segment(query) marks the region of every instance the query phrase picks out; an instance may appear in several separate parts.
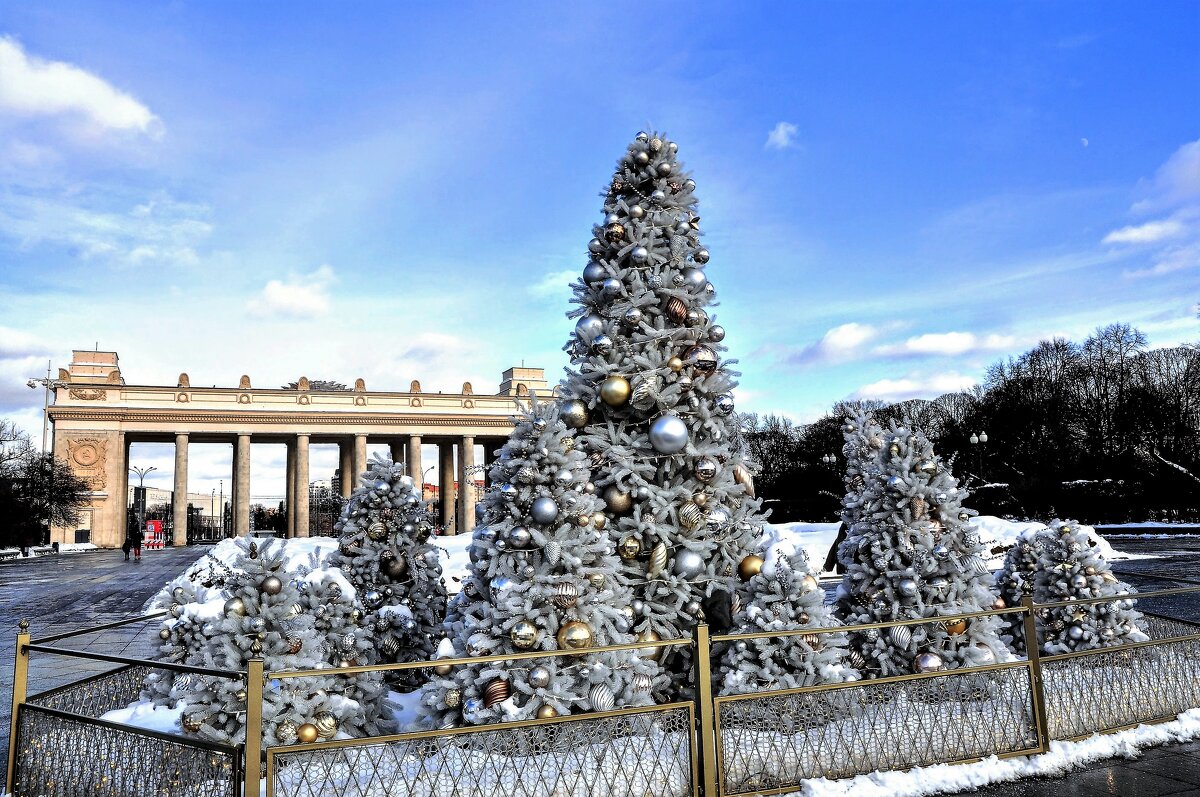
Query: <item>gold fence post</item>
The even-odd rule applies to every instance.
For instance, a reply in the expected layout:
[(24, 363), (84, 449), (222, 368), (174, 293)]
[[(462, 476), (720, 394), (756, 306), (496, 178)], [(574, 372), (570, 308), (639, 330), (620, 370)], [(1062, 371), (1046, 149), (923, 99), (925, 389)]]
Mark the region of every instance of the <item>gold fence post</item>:
[(703, 622), (696, 626), (694, 633), (694, 673), (697, 683), (698, 721), (699, 727), (698, 734), (701, 757), (701, 791), (705, 797), (718, 797), (716, 740), (715, 735), (714, 708), (711, 673), (711, 653), (708, 626)]
[(1044, 686), (1036, 628), (1036, 619), (1034, 613), (1034, 603), (1031, 595), (1025, 595), (1020, 602), (1024, 608), (1023, 627), (1028, 661), (1030, 665), (1035, 718), (1039, 740), (1039, 747), (1042, 752), (1048, 751), (1050, 740), (1046, 703), (1044, 696)]
[(247, 670), (246, 699), (247, 715), (244, 748), (244, 786), (243, 797), (259, 797), (261, 776), (262, 732), (262, 714), (264, 675), (264, 662), (260, 657), (249, 660)]
[(11, 720), (7, 766), (6, 789), (7, 794), (13, 794), (15, 790), (15, 773), (18, 727), (18, 719), (19, 707), (26, 702), (27, 690), (29, 654), (27, 649), (30, 639), (28, 620), (22, 619), (19, 623), (19, 629), (16, 639), (14, 671), (11, 710)]

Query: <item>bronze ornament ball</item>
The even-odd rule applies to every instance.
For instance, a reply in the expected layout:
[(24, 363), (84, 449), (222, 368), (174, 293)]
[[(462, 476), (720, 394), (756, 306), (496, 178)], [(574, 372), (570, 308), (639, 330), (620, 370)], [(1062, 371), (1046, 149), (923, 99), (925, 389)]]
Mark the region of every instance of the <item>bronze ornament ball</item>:
[(672, 321), (676, 323), (682, 323), (686, 320), (688, 309), (685, 303), (677, 297), (672, 297), (666, 302), (665, 310), (667, 317)]
[(545, 704), (540, 707), (537, 712), (537, 719), (551, 719), (559, 716), (559, 712), (551, 705)]
[(489, 682), (486, 686), (484, 692), (484, 707), (488, 708), (507, 699), (510, 693), (509, 685), (507, 681), (497, 678)]
[(536, 626), (527, 620), (519, 620), (512, 628), (509, 633), (510, 640), (515, 648), (519, 650), (527, 650), (532, 648), (536, 644), (538, 635)]
[(181, 720), (181, 724), (184, 730), (193, 733), (198, 732), (203, 724), (203, 717), (198, 714), (184, 714)]
[(953, 636), (957, 636), (965, 633), (967, 626), (967, 620), (960, 618), (956, 618), (945, 621), (943, 625), (947, 633)]
[(580, 650), (591, 646), (593, 639), (592, 628), (582, 621), (572, 621), (562, 625), (556, 635), (556, 640), (559, 648), (565, 650)]
[(599, 391), (602, 401), (609, 406), (617, 407), (623, 405), (629, 400), (631, 393), (630, 381), (619, 375), (608, 376), (601, 384)]
[(297, 730), (297, 740), (302, 743), (307, 744), (315, 742), (319, 736), (316, 726), (311, 723), (303, 723)]
[(717, 461), (711, 457), (703, 457), (695, 463), (693, 470), (693, 474), (698, 481), (706, 483), (711, 481), (717, 475), (718, 467)]
[(760, 573), (765, 562), (763, 558), (755, 554), (751, 554), (743, 559), (738, 566), (738, 575), (744, 581), (748, 581), (756, 575)]
[(441, 664), (443, 665), (436, 665), (432, 668), (435, 674), (441, 677), (447, 677), (452, 673), (453, 669), (451, 665)]

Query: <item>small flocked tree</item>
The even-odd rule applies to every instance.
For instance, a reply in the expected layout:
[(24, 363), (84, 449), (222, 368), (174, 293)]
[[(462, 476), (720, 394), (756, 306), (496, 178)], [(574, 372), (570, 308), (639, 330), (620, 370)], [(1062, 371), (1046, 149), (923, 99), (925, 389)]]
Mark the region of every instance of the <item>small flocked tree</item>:
[[(374, 649), (367, 657), (372, 662), (394, 662), (430, 659), (443, 635), (442, 623), (446, 614), (447, 596), (439, 560), (440, 549), (429, 542), (433, 526), (413, 478), (404, 474), (404, 465), (374, 456), (334, 527), (340, 536), (338, 552), (330, 563), (342, 570), (358, 592), (360, 600), (368, 613), (364, 623), (373, 633)], [(414, 676), (400, 679), (415, 685)]]
[[(566, 349), (572, 358), (563, 387), (563, 419), (579, 431), (579, 445), (591, 459), (595, 482), (614, 521), (610, 526), (623, 561), (621, 578), (634, 588), (635, 630), (641, 639), (688, 637), (702, 617), (718, 630), (728, 625), (735, 574), (755, 549), (762, 519), (751, 476), (740, 451), (732, 392), (736, 385), (732, 362), (721, 360), (725, 331), (707, 311), (716, 293), (704, 270), (710, 254), (701, 244), (694, 184), (676, 157), (677, 145), (661, 135), (640, 133), (627, 148), (604, 195), (602, 223), (594, 227), (582, 278), (573, 285), (576, 325)], [(659, 696), (666, 697), (685, 684), (690, 663), (688, 648), (665, 651), (663, 663), (672, 675), (672, 688)]]
[[(856, 679), (857, 673), (845, 664), (847, 639), (844, 632), (784, 636), (767, 636), (749, 640), (740, 640), (727, 647), (720, 661), (718, 672), (721, 678), (720, 690), (722, 695), (794, 688)], [(763, 568), (738, 590), (736, 604), (740, 604), (733, 616), (735, 633), (774, 632), (809, 628), (814, 629), (840, 625), (824, 602), (824, 592), (810, 570), (803, 548), (790, 555), (766, 556)]]
[(1003, 606), (991, 592), (991, 582), (978, 535), (967, 526), (971, 513), (960, 505), (967, 492), (959, 489), (948, 467), (936, 457), (927, 438), (908, 424), (890, 422), (887, 430), (879, 429), (861, 414), (844, 425), (847, 447), (876, 452), (859, 460), (864, 483), (861, 492), (847, 494), (845, 519), (852, 525), (838, 552), (846, 571), (838, 596), (839, 611), (847, 624), (926, 618), (942, 618), (933, 623), (891, 627), (884, 635), (872, 629), (850, 636), (851, 659), (869, 678), (987, 664), (1007, 657), (1008, 651), (999, 637), (1000, 621), (995, 617), (962, 620), (958, 615)]
[(424, 715), (437, 727), (543, 717), (648, 704), (659, 671), (653, 655), (641, 655), (638, 651), (586, 654), (587, 648), (635, 641), (629, 630), (633, 620), (631, 591), (617, 576), (619, 562), (606, 529), (611, 520), (596, 492), (587, 457), (576, 448), (574, 436), (559, 419), (555, 404), (537, 404), (535, 396), (531, 407), (517, 418), (515, 429), (489, 474), (497, 488), (483, 497), (484, 525), (476, 529), (472, 543), (470, 572), (451, 612), (451, 644), (443, 647), (444, 656), (482, 655), (534, 650), (579, 650), (582, 655), (438, 669), (422, 697)]
[[(1114, 601), (1041, 609), (1036, 622), (1040, 652), (1047, 655), (1100, 648), (1148, 639), (1143, 616), (1134, 609), (1136, 589), (1118, 580), (1101, 553), (1095, 538), (1072, 521), (1055, 521), (1046, 530), (1024, 535), (1008, 553), (1003, 569), (996, 575), (997, 585), (1006, 601), (1013, 602), (1031, 593), (1036, 604), (1114, 596)], [(1021, 629), (1012, 628), (1016, 649), (1023, 651), (1025, 646)]]
[[(196, 603), (197, 588), (185, 581), (169, 587), (171, 618), (163, 623), (158, 659), (214, 669), (245, 670), (250, 659), (262, 657), (266, 670), (321, 669), (356, 663), (356, 656), (369, 648), (367, 631), (353, 622), (363, 614), (355, 602), (353, 588), (333, 569), (290, 574), (285, 568), (282, 543), (274, 540), (251, 541), (237, 540), (240, 551), (216, 596), (205, 588), (206, 603)], [(343, 677), (320, 675), (280, 681), (263, 692), (263, 732), (265, 744), (282, 744), (331, 738), (339, 732), (355, 737), (389, 732), (394, 727), (385, 706), (386, 693), (378, 673)], [(160, 705), (184, 704), (181, 719), (183, 730), (209, 740), (235, 744), (245, 742), (246, 692), (242, 681), (189, 674), (153, 674), (147, 677), (146, 695)], [(319, 595), (319, 603), (309, 599), (309, 592)]]

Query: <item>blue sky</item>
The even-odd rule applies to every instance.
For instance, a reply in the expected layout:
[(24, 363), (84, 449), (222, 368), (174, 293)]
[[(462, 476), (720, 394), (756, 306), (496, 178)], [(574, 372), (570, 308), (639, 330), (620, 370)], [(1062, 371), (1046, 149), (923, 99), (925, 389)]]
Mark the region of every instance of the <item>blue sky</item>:
[(667, 131), (694, 176), (728, 343), (743, 372), (738, 408), (811, 419), (840, 398), (930, 396), (970, 384), (994, 361), (1055, 333), (1078, 338), (1114, 320), (1137, 324), (1156, 346), (1200, 340), (1200, 5), (1193, 3), (959, 3), (567, 4), (65, 3), (0, 6), (0, 412), (37, 431), (41, 402), (23, 381), (82, 346), (116, 349), (130, 382), (167, 382), (185, 369), (196, 384), (235, 384), (240, 373), (272, 386), (306, 375), (397, 389), (418, 377), (427, 389), (494, 388), (503, 369), (523, 360), (557, 374), (565, 362), (567, 280), (579, 271), (611, 166), (639, 128)]

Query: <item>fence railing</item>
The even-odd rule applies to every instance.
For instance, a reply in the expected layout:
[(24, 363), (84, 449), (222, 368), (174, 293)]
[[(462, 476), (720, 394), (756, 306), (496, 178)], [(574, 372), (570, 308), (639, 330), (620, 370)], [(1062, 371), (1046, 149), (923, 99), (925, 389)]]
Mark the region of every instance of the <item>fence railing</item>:
[[(314, 676), (341, 676), (578, 655), (578, 651), (540, 651), (376, 665), (268, 672), (257, 658), (243, 671), (223, 671), (61, 647), (50, 643), (159, 617), (155, 614), (33, 641), (25, 623), (18, 634), (7, 784), (11, 795), (202, 795), (206, 797), (315, 797), (319, 795), (429, 795), (635, 794), (669, 797), (769, 794), (798, 789), (808, 777), (842, 778), (874, 771), (1044, 752), (1052, 739), (1069, 739), (1167, 719), (1200, 704), (1200, 623), (1143, 611), (1150, 640), (1051, 656), (1038, 653), (1037, 623), (1043, 610), (1133, 599), (1142, 604), (1200, 592), (1200, 581), (1169, 579), (1188, 585), (1113, 597), (1035, 604), (1027, 598), (1019, 606), (955, 615), (965, 619), (1017, 614), (1028, 656), (985, 666), (714, 697), (711, 661), (715, 649), (736, 641), (804, 634), (850, 633), (935, 622), (933, 618), (764, 633), (711, 635), (701, 624), (692, 638), (588, 648), (588, 653), (681, 646), (692, 648), (694, 701), (473, 727), (409, 732), (383, 736), (263, 747), (262, 704), (264, 682)], [(245, 680), (247, 696), (247, 742), (239, 747), (204, 742), (191, 735), (160, 733), (98, 719), (104, 712), (132, 702), (151, 669)], [(121, 665), (100, 675), (26, 698), (30, 653), (77, 657)]]

